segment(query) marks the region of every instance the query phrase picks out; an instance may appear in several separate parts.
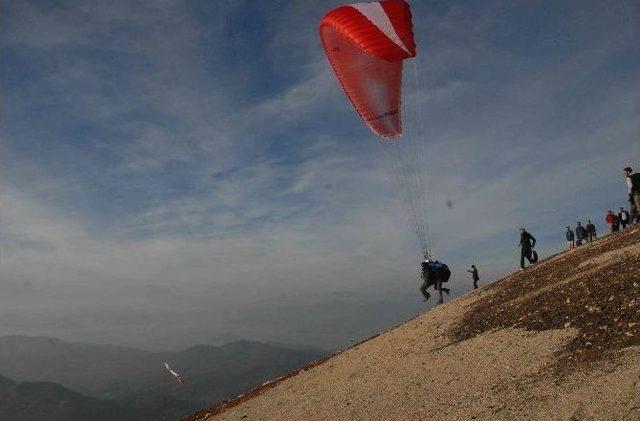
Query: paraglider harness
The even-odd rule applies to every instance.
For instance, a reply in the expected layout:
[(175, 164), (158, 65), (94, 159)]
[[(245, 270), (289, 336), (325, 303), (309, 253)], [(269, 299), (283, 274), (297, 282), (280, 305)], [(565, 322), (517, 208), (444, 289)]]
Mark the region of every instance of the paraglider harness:
[(450, 270), (447, 265), (443, 263), (436, 260), (427, 260), (421, 263), (422, 273), (422, 278), (427, 285), (427, 288), (436, 285), (437, 280), (441, 280), (443, 283), (448, 282), (451, 274)]

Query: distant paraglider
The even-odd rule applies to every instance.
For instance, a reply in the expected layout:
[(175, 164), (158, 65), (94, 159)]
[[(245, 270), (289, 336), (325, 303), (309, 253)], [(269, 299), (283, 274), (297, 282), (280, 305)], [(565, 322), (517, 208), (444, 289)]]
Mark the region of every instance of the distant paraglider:
[(165, 369), (166, 369), (178, 383), (183, 384), (185, 383), (185, 380), (183, 376), (177, 372), (172, 369), (171, 368), (167, 362), (163, 363)]

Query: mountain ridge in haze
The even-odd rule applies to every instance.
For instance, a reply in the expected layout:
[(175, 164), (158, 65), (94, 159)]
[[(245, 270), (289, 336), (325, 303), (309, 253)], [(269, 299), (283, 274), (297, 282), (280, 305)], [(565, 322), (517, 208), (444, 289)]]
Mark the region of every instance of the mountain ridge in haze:
[[(0, 338), (0, 374), (19, 382), (42, 383), (54, 383), (73, 393), (114, 403), (119, 407), (148, 416), (164, 416), (175, 419), (200, 407), (227, 399), (272, 377), (280, 375), (305, 364), (324, 355), (325, 351), (248, 341), (237, 341), (222, 346), (196, 345), (182, 351), (154, 353), (129, 347), (68, 342), (53, 338), (13, 335)], [(183, 374), (187, 380), (185, 384), (179, 384), (165, 371), (163, 361), (168, 361), (173, 368)]]
[(116, 403), (85, 396), (72, 391), (56, 383), (44, 382), (16, 382), (0, 375), (0, 419), (7, 421), (39, 421), (45, 419), (49, 421), (134, 421), (142, 419), (143, 415), (133, 410), (121, 407)]

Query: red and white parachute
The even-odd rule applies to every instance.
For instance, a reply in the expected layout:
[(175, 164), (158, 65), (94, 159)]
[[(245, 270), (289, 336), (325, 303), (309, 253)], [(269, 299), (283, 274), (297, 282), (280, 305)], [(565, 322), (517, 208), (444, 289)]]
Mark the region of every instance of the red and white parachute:
[[(431, 255), (426, 214), (426, 181), (424, 151), (424, 128), (413, 127), (412, 135), (400, 142), (397, 138), (403, 134), (403, 109), (422, 123), (419, 109), (403, 106), (402, 86), (404, 61), (416, 57), (416, 44), (414, 38), (411, 9), (405, 0), (384, 0), (367, 3), (359, 3), (337, 7), (329, 11), (322, 19), (319, 25), (319, 33), (323, 48), (336, 76), (346, 95), (362, 119), (372, 131), (383, 139), (383, 153), (406, 207), (410, 224), (417, 235), (420, 246), (424, 255)], [(415, 84), (412, 97), (419, 105), (419, 80), (416, 62), (414, 58)]]
[(167, 362), (163, 363), (165, 369), (171, 374), (176, 381), (184, 385), (185, 381), (185, 380), (183, 376), (177, 372), (172, 369), (171, 368)]
[(378, 135), (385, 138), (392, 138), (402, 134), (401, 115), (401, 93), (403, 60), (416, 56), (416, 48), (412, 27), (412, 18), (409, 6), (404, 0), (386, 0), (372, 3), (359, 3), (336, 8), (328, 12), (321, 21), (319, 31), (323, 47), (336, 75), (346, 94), (365, 123)]

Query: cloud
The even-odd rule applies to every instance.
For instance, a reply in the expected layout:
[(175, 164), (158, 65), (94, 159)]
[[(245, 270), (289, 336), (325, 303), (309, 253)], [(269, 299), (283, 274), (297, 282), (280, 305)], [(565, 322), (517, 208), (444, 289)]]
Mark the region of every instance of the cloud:
[[(9, 58), (3, 86), (3, 167), (1, 216), (2, 252), (0, 296), (5, 319), (26, 310), (38, 313), (25, 324), (4, 324), (19, 332), (54, 314), (62, 320), (94, 311), (103, 315), (92, 319), (95, 329), (113, 327), (111, 339), (124, 342), (136, 335), (129, 330), (116, 328), (118, 316), (143, 319), (159, 338), (149, 334), (143, 341), (168, 345), (161, 326), (174, 316), (171, 332), (196, 338), (249, 324), (245, 336), (278, 329), (284, 321), (276, 317), (267, 330), (264, 314), (286, 295), (302, 304), (330, 310), (337, 294), (346, 297), (342, 302), (367, 302), (377, 309), (385, 299), (412, 307), (410, 295), (416, 291), (418, 254), (403, 204), (375, 141), (346, 102), (320, 50), (314, 25), (330, 5), (325, 2), (236, 2), (194, 3), (164, 2), (66, 3), (50, 9), (34, 2), (4, 3), (3, 51)], [(435, 253), (453, 267), (455, 288), (468, 287), (463, 269), (473, 261), (487, 280), (514, 268), (516, 229), (525, 224), (540, 239), (544, 254), (562, 246), (562, 229), (568, 222), (589, 217), (598, 222), (604, 208), (624, 201), (624, 186), (618, 170), (640, 157), (637, 85), (640, 57), (636, 47), (638, 12), (632, 1), (610, 7), (594, 2), (534, 8), (518, 3), (491, 2), (475, 7), (460, 3), (440, 8), (415, 3), (414, 12), (419, 45), (418, 76), (423, 88), (417, 95), (412, 66), (408, 66), (405, 81), (406, 101), (421, 109), (426, 131), (407, 133), (425, 141), (426, 151), (421, 167), (429, 181), (427, 203)], [(90, 338), (92, 327), (86, 326), (75, 330)]]

